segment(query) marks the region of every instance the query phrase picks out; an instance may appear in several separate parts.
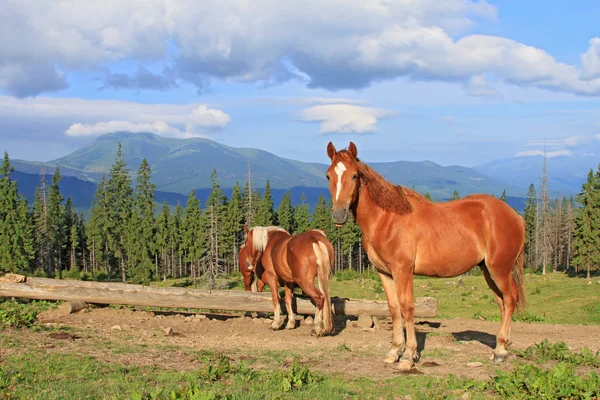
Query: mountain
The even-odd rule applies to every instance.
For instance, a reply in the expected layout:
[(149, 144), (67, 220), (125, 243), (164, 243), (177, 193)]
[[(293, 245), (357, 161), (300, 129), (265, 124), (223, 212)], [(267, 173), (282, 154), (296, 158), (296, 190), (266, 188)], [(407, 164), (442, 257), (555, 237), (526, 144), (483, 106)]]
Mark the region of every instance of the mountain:
[[(552, 196), (567, 196), (579, 193), (590, 169), (596, 170), (600, 162), (600, 140), (590, 142), (584, 147), (570, 150), (570, 155), (553, 156), (547, 157), (547, 170), (549, 191)], [(539, 188), (542, 173), (543, 155), (535, 156), (525, 156), (491, 161), (474, 167), (474, 170), (491, 177), (519, 187), (527, 187), (532, 183)]]
[[(122, 144), (125, 160), (134, 175), (143, 157), (147, 159), (153, 170), (152, 179), (159, 191), (178, 193), (186, 195), (193, 189), (210, 188), (210, 177), (215, 168), (222, 188), (231, 188), (238, 182), (243, 185), (247, 178), (248, 168), (250, 164), (253, 186), (262, 188), (268, 179), (273, 189), (287, 189), (296, 187), (325, 189), (328, 185), (324, 175), (328, 165), (319, 163), (308, 163), (282, 158), (262, 150), (226, 146), (207, 139), (170, 139), (147, 133), (116, 132), (100, 136), (93, 142), (66, 156), (44, 164), (47, 173), (51, 174), (56, 166), (60, 166), (61, 174), (96, 184), (103, 174), (108, 174), (115, 157), (118, 144)], [(500, 194), (504, 188), (510, 196), (525, 196), (526, 187), (508, 184), (466, 167), (454, 166), (442, 166), (428, 161), (418, 162), (399, 161), (386, 163), (369, 163), (372, 167), (394, 183), (414, 187), (421, 192), (430, 192), (434, 199), (448, 199), (456, 189), (461, 196), (479, 192)], [(38, 174), (42, 163), (18, 160), (13, 160), (16, 171), (32, 174)]]

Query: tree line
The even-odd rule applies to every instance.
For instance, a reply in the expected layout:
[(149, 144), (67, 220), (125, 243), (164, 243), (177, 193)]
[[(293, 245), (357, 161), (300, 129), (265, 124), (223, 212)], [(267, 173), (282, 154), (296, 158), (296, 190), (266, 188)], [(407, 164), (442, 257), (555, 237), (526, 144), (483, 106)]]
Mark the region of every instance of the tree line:
[[(320, 195), (312, 213), (303, 194), (300, 204), (293, 207), (289, 190), (278, 205), (274, 206), (269, 181), (265, 186), (262, 194), (252, 186), (250, 171), (244, 189), (236, 183), (229, 198), (221, 190), (215, 170), (211, 177), (211, 192), (205, 204), (201, 204), (194, 191), (190, 192), (185, 207), (179, 204), (173, 209), (165, 202), (157, 209), (154, 193), (156, 187), (151, 181), (151, 167), (144, 158), (133, 181), (119, 144), (115, 161), (108, 175), (98, 183), (88, 219), (76, 211), (70, 198), (64, 199), (60, 191), (61, 171), (57, 167), (50, 183), (46, 182), (43, 168), (32, 208), (18, 192), (16, 183), (10, 176), (13, 171), (7, 152), (0, 170), (0, 272), (21, 272), (39, 276), (118, 280), (142, 283), (160, 279), (187, 277), (194, 279), (201, 277), (213, 285), (218, 276), (238, 271), (238, 251), (244, 240), (243, 227), (278, 225), (292, 233), (300, 233), (312, 228), (325, 230), (336, 251), (334, 271), (350, 269), (361, 272), (370, 267), (361, 245), (361, 231), (357, 224), (351, 221), (340, 228), (335, 227), (330, 216), (331, 201)], [(530, 186), (524, 214), (526, 225), (526, 267), (546, 274), (547, 267), (557, 271), (587, 271), (588, 277), (600, 264), (600, 167), (595, 174), (591, 171), (577, 198), (550, 200), (544, 162), (539, 199), (534, 184)], [(451, 200), (460, 199), (459, 193), (455, 190)], [(505, 191), (499, 199), (506, 201)]]

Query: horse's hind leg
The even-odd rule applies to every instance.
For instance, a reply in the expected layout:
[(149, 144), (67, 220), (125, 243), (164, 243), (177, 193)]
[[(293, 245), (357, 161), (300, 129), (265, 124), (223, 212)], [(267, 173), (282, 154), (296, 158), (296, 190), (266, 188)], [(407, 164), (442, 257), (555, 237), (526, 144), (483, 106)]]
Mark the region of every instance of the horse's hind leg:
[(305, 294), (312, 298), (315, 303), (317, 310), (315, 314), (313, 325), (313, 329), (311, 333), (316, 336), (321, 336), (324, 334), (323, 309), (325, 297), (315, 286), (313, 281), (306, 281), (302, 280), (297, 282), (298, 286), (302, 289)]
[(284, 320), (281, 316), (281, 312), (279, 292), (278, 293), (279, 285), (279, 281), (278, 277), (274, 274), (269, 274), (267, 281), (271, 289), (272, 299), (274, 307), (274, 314), (273, 321), (271, 325), (271, 330), (276, 330), (280, 329), (283, 324)]
[(285, 301), (288, 317), (288, 322), (285, 329), (294, 329), (296, 326), (296, 322), (294, 313), (292, 307), (293, 294), (293, 290), (294, 284), (286, 282), (285, 285)]
[[(511, 334), (512, 316), (517, 304), (518, 294), (517, 288), (511, 274), (512, 266), (508, 268), (504, 269), (495, 268), (491, 270), (484, 264), (480, 265), (486, 281), (494, 293), (500, 309), (501, 319), (501, 325), (496, 342), (496, 347), (493, 352), (493, 359), (494, 363), (499, 363), (505, 360), (508, 353), (507, 348), (511, 343)], [(509, 272), (501, 273), (505, 270)]]

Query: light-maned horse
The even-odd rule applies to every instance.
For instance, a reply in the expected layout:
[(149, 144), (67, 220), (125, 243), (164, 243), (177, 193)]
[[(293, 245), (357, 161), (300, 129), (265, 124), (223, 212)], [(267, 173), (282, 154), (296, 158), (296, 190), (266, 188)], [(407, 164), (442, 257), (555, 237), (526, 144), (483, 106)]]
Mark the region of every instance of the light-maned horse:
[(248, 257), (245, 244), (241, 246), (239, 253), (239, 265), (240, 271), (243, 277), (244, 287), (245, 285), (245, 291), (262, 292), (265, 284), (260, 278), (262, 275), (262, 266), (260, 263), (256, 266), (252, 265)]
[[(312, 334), (318, 336), (329, 334), (333, 332), (332, 312), (329, 291), (329, 280), (334, 259), (334, 250), (332, 245), (326, 237), (323, 231), (311, 230), (299, 234), (291, 235), (281, 227), (253, 227), (249, 231), (245, 225), (246, 237), (245, 244), (251, 264), (256, 266), (260, 262), (264, 270), (262, 279), (270, 286), (274, 308), (274, 318), (270, 328), (277, 331), (283, 324), (285, 319), (281, 315), (278, 290), (281, 282), (285, 288), (285, 301), (288, 317), (286, 329), (293, 329), (296, 325), (295, 318), (292, 307), (293, 291), (294, 285), (298, 285), (306, 295), (314, 301), (317, 308), (314, 319)], [(316, 276), (319, 289), (313, 284)]]
[[(382, 281), (393, 323), (393, 338), (391, 348), (383, 360), (388, 363), (395, 363), (400, 356), (399, 369), (410, 369), (419, 358), (414, 326), (413, 274), (434, 277), (456, 277), (479, 265), (486, 281), (494, 293), (501, 311), (501, 324), (492, 358), (496, 362), (502, 362), (508, 353), (507, 348), (511, 342), (511, 319), (515, 308), (524, 309), (525, 297), (523, 282), (523, 256), (525, 236), (524, 220), (509, 206), (493, 196), (482, 194), (471, 195), (456, 201), (433, 203), (421, 195), (405, 187), (393, 185), (357, 158), (357, 147), (351, 141), (347, 150), (337, 151), (331, 141), (326, 148), (331, 162), (326, 174), (333, 202), (332, 217), (337, 226), (344, 225), (351, 213), (362, 230), (363, 245), (370, 261), (374, 264)], [(406, 342), (402, 326), (402, 317), (406, 328)]]

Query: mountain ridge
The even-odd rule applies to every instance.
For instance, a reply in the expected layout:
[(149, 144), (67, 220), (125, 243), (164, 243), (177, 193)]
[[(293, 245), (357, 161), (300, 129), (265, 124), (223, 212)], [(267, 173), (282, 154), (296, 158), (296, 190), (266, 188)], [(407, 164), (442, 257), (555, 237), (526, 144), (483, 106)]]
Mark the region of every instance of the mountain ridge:
[[(53, 173), (56, 166), (60, 167), (62, 176), (71, 176), (87, 182), (97, 183), (103, 175), (107, 175), (114, 161), (118, 144), (122, 143), (124, 158), (133, 176), (143, 158), (147, 159), (153, 170), (152, 179), (159, 191), (188, 195), (190, 191), (210, 187), (210, 176), (215, 169), (222, 188), (231, 188), (238, 182), (243, 185), (247, 179), (249, 163), (254, 187), (263, 187), (268, 179), (273, 189), (288, 189), (293, 187), (326, 188), (325, 171), (329, 165), (318, 163), (309, 163), (280, 157), (260, 149), (231, 147), (203, 138), (181, 139), (166, 138), (150, 133), (115, 132), (100, 136), (93, 142), (68, 155), (43, 164), (47, 173)], [(491, 178), (480, 172), (463, 166), (444, 166), (428, 161), (414, 162), (406, 161), (368, 163), (392, 183), (413, 187), (422, 193), (429, 192), (434, 199), (442, 200), (450, 197), (455, 189), (462, 196), (473, 193), (490, 193), (499, 196), (504, 189), (512, 196), (523, 197), (527, 189)], [(22, 160), (12, 160), (16, 171), (32, 174), (39, 174), (42, 163)]]

